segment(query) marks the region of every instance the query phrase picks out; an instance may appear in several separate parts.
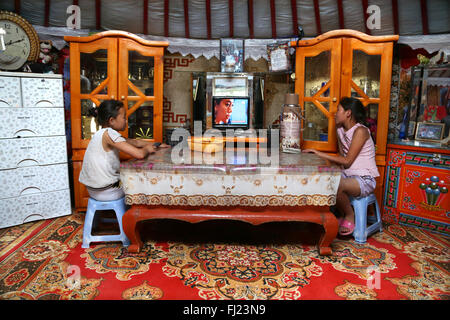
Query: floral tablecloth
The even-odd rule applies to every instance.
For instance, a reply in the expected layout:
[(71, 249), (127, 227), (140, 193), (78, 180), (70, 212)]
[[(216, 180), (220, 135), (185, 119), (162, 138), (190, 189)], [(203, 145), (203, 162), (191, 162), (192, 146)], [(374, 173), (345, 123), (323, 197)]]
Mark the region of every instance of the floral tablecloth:
[(177, 206), (195, 206), (199, 207), (208, 206), (301, 206), (308, 205), (329, 206), (335, 204), (337, 190), (341, 175), (341, 167), (308, 153), (294, 154), (280, 153), (276, 161), (266, 164), (258, 158), (257, 162), (248, 151), (236, 150), (232, 152), (223, 152), (221, 160), (217, 161), (216, 155), (209, 155), (193, 152), (187, 161), (173, 161), (173, 149), (161, 149), (144, 160), (131, 160), (121, 163), (120, 170), (121, 181), (126, 195), (126, 204)]

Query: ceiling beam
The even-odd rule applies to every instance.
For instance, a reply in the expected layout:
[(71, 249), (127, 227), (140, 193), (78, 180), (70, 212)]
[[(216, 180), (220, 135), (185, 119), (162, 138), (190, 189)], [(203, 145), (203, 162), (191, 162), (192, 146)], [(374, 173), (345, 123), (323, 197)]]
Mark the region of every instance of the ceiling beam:
[(340, 29), (345, 29), (344, 17), (343, 4), (343, 0), (337, 0), (338, 11), (339, 25)]
[(229, 35), (231, 38), (234, 37), (234, 9), (233, 0), (229, 0), (228, 2), (229, 10)]
[(143, 0), (143, 34), (147, 35), (148, 33), (148, 0)]
[(207, 39), (211, 39), (211, 0), (206, 0), (206, 13), (207, 31)]
[(169, 0), (164, 0), (164, 33), (165, 37), (169, 37)]
[(44, 13), (44, 25), (45, 27), (49, 27), (49, 23), (50, 9), (50, 0), (45, 0)]
[(21, 0), (15, 0), (14, 3), (14, 12), (19, 15), (21, 14)]
[(315, 15), (316, 27), (317, 35), (318, 35), (322, 34), (321, 25), (320, 17), (320, 13), (319, 0), (314, 0), (314, 9)]
[(292, 24), (293, 29), (293, 33), (296, 37), (297, 36), (299, 35), (298, 30), (298, 20), (297, 7), (296, 0), (291, 0)]
[(248, 0), (248, 18), (249, 30), (250, 38), (253, 39), (254, 37), (254, 24), (253, 17), (254, 19), (253, 12), (253, 0)]
[(424, 35), (428, 35), (429, 33), (428, 19), (427, 2), (426, 0), (421, 0), (420, 2), (421, 6), (422, 24), (422, 32)]
[(101, 28), (101, 0), (95, 0), (95, 4), (96, 20), (96, 30), (100, 30)]
[(399, 22), (398, 5), (398, 0), (391, 0), (392, 10), (393, 14), (393, 18), (394, 34), (399, 34)]
[(189, 21), (189, 9), (188, 0), (184, 0), (184, 13), (185, 31), (185, 36), (186, 38), (190, 38)]
[(365, 32), (370, 35), (371, 35), (371, 30), (368, 28), (367, 23), (369, 16), (368, 11), (367, 13), (368, 4), (368, 0), (362, 0), (363, 14), (364, 18), (364, 22)]
[(272, 34), (272, 38), (275, 39), (277, 38), (276, 25), (276, 15), (275, 0), (270, 0), (271, 21)]

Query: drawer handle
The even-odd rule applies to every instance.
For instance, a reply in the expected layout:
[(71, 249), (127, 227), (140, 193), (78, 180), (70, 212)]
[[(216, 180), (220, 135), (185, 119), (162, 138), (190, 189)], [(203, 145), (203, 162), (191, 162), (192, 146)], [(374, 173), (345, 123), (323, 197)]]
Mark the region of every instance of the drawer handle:
[(23, 159), (17, 163), (16, 166), (18, 167), (23, 165), (24, 166), (35, 165), (39, 165), (39, 162), (37, 160), (31, 159)]
[(23, 223), (24, 223), (37, 220), (39, 219), (43, 219), (45, 218), (44, 215), (36, 213), (35, 213), (33, 214), (32, 214), (24, 218)]
[(41, 192), (41, 189), (39, 187), (33, 186), (32, 186), (24, 188), (20, 193), (20, 196), (29, 194), (33, 194), (34, 192), (34, 194), (38, 192)]
[[(15, 136), (19, 138), (21, 137), (20, 133), (23, 132), (23, 133), (27, 133), (27, 132), (32, 134), (35, 135), (36, 135), (36, 132), (30, 129), (22, 129), (17, 131), (12, 135)], [(27, 148), (31, 148), (33, 147), (29, 147)], [(25, 147), (20, 147), (23, 148)]]

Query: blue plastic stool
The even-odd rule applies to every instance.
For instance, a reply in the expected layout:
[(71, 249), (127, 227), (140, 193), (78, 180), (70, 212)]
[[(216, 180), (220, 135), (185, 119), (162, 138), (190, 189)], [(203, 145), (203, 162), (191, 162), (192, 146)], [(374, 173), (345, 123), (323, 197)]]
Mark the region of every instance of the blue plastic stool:
[[(125, 201), (124, 197), (118, 200), (108, 201), (98, 201), (92, 198), (89, 198), (88, 203), (83, 230), (83, 237), (82, 248), (89, 248), (90, 242), (117, 241), (121, 241), (124, 246), (128, 246), (130, 242), (123, 230), (122, 223), (122, 218), (126, 210)], [(114, 210), (120, 230), (120, 234), (114, 235), (101, 235), (95, 236), (91, 234), (95, 215), (95, 212), (99, 210)]]
[[(355, 228), (353, 234), (355, 241), (360, 244), (364, 244), (368, 236), (377, 231), (382, 231), (382, 224), (380, 210), (378, 203), (374, 194), (373, 193), (365, 197), (359, 198), (354, 198), (350, 197), (350, 202), (354, 209), (355, 215)], [(370, 204), (375, 204), (376, 214), (374, 219), (367, 219), (367, 209)], [(372, 223), (370, 226), (367, 226), (367, 220)]]

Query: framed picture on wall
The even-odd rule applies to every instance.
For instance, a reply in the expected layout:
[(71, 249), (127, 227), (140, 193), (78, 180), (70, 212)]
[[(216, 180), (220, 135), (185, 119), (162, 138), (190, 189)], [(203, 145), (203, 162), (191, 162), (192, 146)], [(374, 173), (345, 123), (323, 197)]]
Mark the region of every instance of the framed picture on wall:
[(220, 56), (221, 72), (244, 72), (244, 52), (245, 54), (244, 39), (220, 39)]
[(415, 138), (416, 140), (434, 142), (438, 142), (442, 139), (444, 131), (445, 125), (444, 123), (436, 123), (419, 122), (417, 125)]
[(267, 45), (267, 50), (269, 66), (269, 71), (273, 72), (278, 71), (289, 71), (291, 68), (289, 50), (289, 46), (288, 42), (284, 43), (280, 43), (272, 44)]
[(192, 81), (192, 88), (193, 100), (196, 101), (197, 97), (197, 93), (199, 84), (199, 80), (198, 78), (194, 78)]

